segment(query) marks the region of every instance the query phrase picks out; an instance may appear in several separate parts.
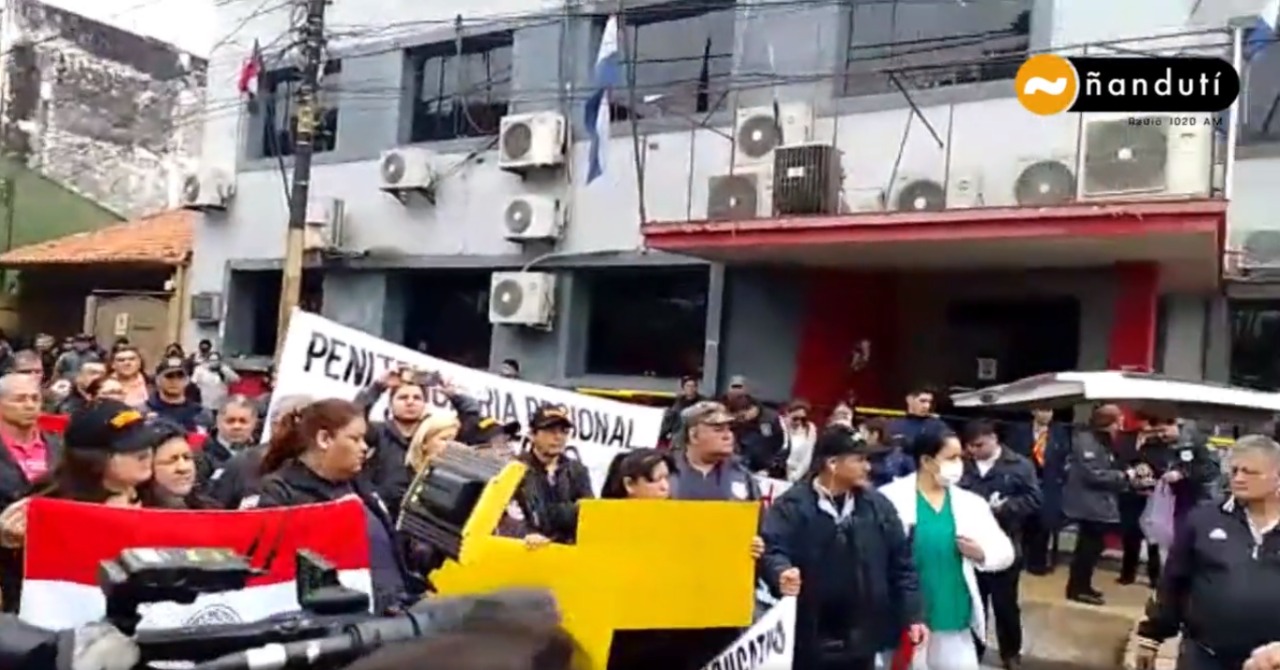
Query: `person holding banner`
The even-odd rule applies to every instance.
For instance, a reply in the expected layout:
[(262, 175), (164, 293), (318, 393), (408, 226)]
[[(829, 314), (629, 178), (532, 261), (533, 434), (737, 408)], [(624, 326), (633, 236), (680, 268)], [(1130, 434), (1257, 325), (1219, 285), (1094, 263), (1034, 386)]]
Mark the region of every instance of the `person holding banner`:
[(798, 596), (794, 667), (817, 670), (871, 670), (879, 653), (894, 646), (905, 630), (915, 643), (923, 643), (928, 636), (922, 621), (917, 577), (899, 516), (890, 501), (871, 487), (868, 445), (853, 430), (844, 426), (829, 426), (816, 440), (814, 459), (808, 475), (776, 499), (765, 515), (763, 527), (765, 550), (761, 563), (765, 580), (775, 596)]
[[(153, 450), (166, 437), (138, 411), (118, 401), (103, 400), (72, 416), (64, 434), (65, 448), (61, 459), (52, 471), (33, 484), (34, 496), (126, 507), (159, 506), (144, 485), (153, 477)], [(22, 551), (26, 538), (26, 508), (31, 496), (11, 505), (0, 514), (0, 545), (5, 549), (0, 556), (0, 591), (5, 611), (15, 612), (20, 601), (23, 559)]]
[[(438, 375), (422, 375), (408, 368), (393, 368), (356, 396), (355, 403), (362, 407), (368, 420), (368, 413), (384, 393), (388, 393), (387, 416), (385, 421), (371, 421), (369, 442), (372, 452), (369, 474), (383, 500), (398, 501), (407, 489), (413, 476), (406, 466), (410, 443), (421, 422), (427, 417), (429, 408), (427, 400), (430, 387), (443, 384)], [(446, 392), (459, 420), (475, 422), (479, 415), (479, 407), (473, 399), (445, 388)]]
[[(284, 507), (337, 501), (354, 495), (364, 503), (370, 552), (370, 567), (373, 586), (375, 612), (389, 612), (410, 602), (409, 573), (401, 545), (396, 536), (394, 521), (380, 496), (360, 475), (365, 465), (369, 447), (364, 440), (368, 429), (363, 408), (349, 401), (330, 398), (307, 405), (281, 418), (278, 431), (273, 433), (262, 463), (263, 480), (257, 508)], [(417, 583), (414, 593), (420, 593), (423, 585)]]
[(1012, 542), (999, 525), (986, 498), (958, 487), (964, 475), (963, 448), (955, 433), (923, 430), (911, 444), (917, 472), (879, 489), (897, 510), (910, 541), (924, 607), (924, 621), (930, 631), (928, 643), (913, 656), (916, 670), (976, 670), (980, 667), (975, 640), (986, 640), (986, 618), (976, 572), (996, 573), (1011, 567), (1015, 558)]

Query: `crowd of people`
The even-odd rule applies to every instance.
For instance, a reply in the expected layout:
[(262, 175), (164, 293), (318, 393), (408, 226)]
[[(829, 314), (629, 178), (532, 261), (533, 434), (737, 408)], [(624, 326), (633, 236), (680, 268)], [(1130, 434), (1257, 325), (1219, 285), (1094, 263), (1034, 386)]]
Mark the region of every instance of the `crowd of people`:
[[(846, 403), (819, 420), (812, 405), (798, 399), (777, 410), (755, 398), (745, 378), (734, 377), (721, 398), (703, 398), (694, 379), (683, 380), (681, 395), (663, 420), (663, 443), (618, 455), (599, 489), (604, 498), (761, 501), (757, 475), (785, 478), (794, 484), (763, 510), (758, 535), (743, 547), (757, 562), (761, 605), (797, 596), (796, 667), (816, 670), (884, 667), (905, 652), (923, 670), (974, 670), (985, 657), (1014, 670), (1023, 666), (1019, 575), (1054, 570), (1063, 526), (1077, 528), (1065, 597), (1092, 606), (1105, 602), (1092, 580), (1108, 534), (1121, 532), (1125, 556), (1120, 582), (1134, 582), (1145, 536), (1138, 521), (1153, 494), (1172, 496), (1177, 540), (1152, 549), (1146, 561), (1156, 603), (1141, 631), (1152, 644), (1182, 632), (1186, 668), (1239, 668), (1254, 650), (1280, 636), (1266, 607), (1280, 603), (1269, 587), (1280, 563), (1280, 445), (1263, 435), (1241, 439), (1230, 459), (1230, 497), (1217, 496), (1218, 465), (1203, 440), (1183, 429), (1173, 408), (1145, 403), (1124, 431), (1125, 413), (1112, 404), (1094, 408), (1087, 426), (1074, 431), (1047, 408), (1033, 410), (1025, 422), (967, 421), (957, 430), (934, 414), (933, 394), (922, 386), (908, 393), (902, 418), (864, 420)], [(19, 606), (27, 503), (38, 496), (126, 507), (181, 509), (245, 509), (290, 506), (359, 497), (367, 511), (374, 606), (380, 611), (395, 612), (430, 592), (429, 570), (437, 558), (401, 534), (396, 522), (409, 485), (445, 450), (458, 447), (525, 464), (528, 470), (498, 529), (531, 548), (576, 541), (578, 504), (597, 490), (586, 467), (566, 452), (575, 426), (566, 408), (543, 406), (522, 426), (485, 417), (477, 401), (436, 375), (393, 369), (351, 400), (294, 396), (270, 400), (230, 394), (231, 373), (207, 341), (190, 357), (173, 347), (147, 375), (138, 349), (119, 341), (108, 352), (81, 336), (59, 353), (47, 342), (16, 352), (0, 346), (0, 606), (12, 613)], [(615, 640), (610, 667), (666, 666), (699, 668), (742, 631), (700, 631), (698, 645), (674, 632)], [(38, 418), (51, 409), (71, 415), (63, 433), (41, 432)], [(453, 412), (430, 413), (427, 394), (439, 390), (451, 400)], [(995, 649), (987, 651), (987, 620), (994, 620)], [(385, 395), (386, 415), (373, 416), (370, 409)], [(259, 443), (263, 421), (270, 425), (270, 441)], [(65, 380), (65, 394), (50, 390)]]

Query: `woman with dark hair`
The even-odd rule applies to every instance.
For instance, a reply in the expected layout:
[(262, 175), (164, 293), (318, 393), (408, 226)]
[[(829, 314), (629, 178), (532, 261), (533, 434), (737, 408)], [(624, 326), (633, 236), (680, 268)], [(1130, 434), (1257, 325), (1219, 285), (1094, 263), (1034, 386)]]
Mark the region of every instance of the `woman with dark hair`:
[(34, 484), (32, 496), (14, 503), (0, 515), (0, 585), (4, 611), (17, 611), (20, 600), (23, 557), (22, 550), (26, 535), (26, 508), (32, 497), (43, 497), (122, 507), (162, 506), (145, 484), (153, 477), (153, 451), (163, 435), (136, 410), (118, 401), (101, 400), (72, 416), (64, 433), (65, 446), (62, 458), (52, 471)]
[[(273, 432), (261, 465), (263, 477), (256, 507), (283, 507), (336, 501), (355, 494), (362, 502), (366, 511), (375, 611), (382, 612), (396, 609), (409, 602), (409, 575), (401, 546), (396, 537), (393, 520), (380, 496), (360, 475), (365, 465), (369, 448), (365, 441), (368, 426), (361, 407), (349, 401), (338, 399), (325, 399), (299, 408), (281, 417)], [(420, 593), (423, 585), (415, 584), (413, 593)]]
[(610, 464), (601, 493), (601, 499), (668, 499), (670, 495), (670, 477), (675, 468), (674, 458), (669, 453), (649, 448), (641, 448), (618, 454)]
[(953, 432), (920, 431), (911, 444), (916, 472), (895, 480), (879, 490), (894, 506), (911, 541), (913, 557), (917, 569), (926, 625), (930, 631), (927, 644), (916, 653), (920, 658), (915, 667), (927, 670), (971, 670), (980, 667), (975, 640), (986, 640), (986, 624), (983, 603), (977, 586), (976, 571), (999, 572), (1013, 564), (1014, 552), (1011, 541), (998, 524), (988, 502), (981, 497), (958, 486), (964, 472), (962, 443)]

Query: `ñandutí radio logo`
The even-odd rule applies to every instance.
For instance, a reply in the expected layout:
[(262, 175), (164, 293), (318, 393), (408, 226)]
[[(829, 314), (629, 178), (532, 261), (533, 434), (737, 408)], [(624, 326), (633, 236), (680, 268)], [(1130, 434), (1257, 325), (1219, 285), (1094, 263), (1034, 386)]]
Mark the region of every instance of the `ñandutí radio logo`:
[(1223, 59), (1210, 57), (1067, 57), (1051, 54), (1039, 54), (1031, 57), (1021, 66), (1015, 79), (1016, 95), (1021, 104), (1030, 112), (1045, 116), (1066, 112), (1142, 112), (1175, 113), (1219, 112), (1228, 108), (1240, 93), (1240, 77), (1230, 63)]

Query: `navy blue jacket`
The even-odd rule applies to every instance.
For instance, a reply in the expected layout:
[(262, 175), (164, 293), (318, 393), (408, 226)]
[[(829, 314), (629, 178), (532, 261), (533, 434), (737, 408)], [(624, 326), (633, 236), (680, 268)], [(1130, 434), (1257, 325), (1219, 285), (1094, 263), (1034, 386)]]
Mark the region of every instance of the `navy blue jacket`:
[(1023, 526), (1028, 518), (1039, 513), (1042, 502), (1041, 493), (1032, 461), (1005, 447), (985, 475), (980, 472), (978, 464), (970, 459), (965, 461), (963, 477), (959, 485), (989, 501), (997, 493), (1006, 502), (993, 512), (1000, 527), (1011, 538), (1015, 551), (1019, 549)]
[(909, 449), (916, 438), (922, 433), (927, 431), (939, 434), (952, 432), (949, 426), (937, 416), (915, 416), (909, 415), (892, 420), (887, 426), (889, 443)]
[[(1071, 431), (1067, 425), (1054, 421), (1049, 427), (1048, 442), (1045, 451), (1045, 462), (1042, 468), (1035, 464), (1042, 496), (1040, 511), (1042, 521), (1050, 528), (1056, 528), (1063, 523), (1062, 504), (1062, 496), (1066, 478), (1066, 464), (1071, 448)], [(1013, 451), (1030, 459), (1034, 445), (1034, 432), (1031, 422), (1025, 422), (1012, 425), (1005, 438), (1004, 445)]]
[(856, 655), (868, 658), (885, 649), (895, 648), (903, 629), (921, 620), (922, 605), (917, 575), (912, 558), (912, 550), (901, 521), (890, 501), (877, 491), (867, 490), (856, 494), (852, 517), (838, 524), (818, 506), (819, 498), (811, 479), (802, 479), (775, 500), (765, 514), (761, 535), (767, 549), (761, 559), (762, 577), (775, 596), (780, 595), (780, 574), (793, 567), (798, 568), (803, 585), (798, 600), (795, 655), (795, 668), (814, 668), (818, 657), (817, 610), (821, 586), (812, 578), (832, 567), (823, 565), (830, 559), (823, 551), (833, 533), (843, 533), (845, 541), (854, 545), (858, 561), (846, 569), (858, 572), (858, 602), (849, 602), (850, 610), (868, 614), (856, 617), (858, 630), (850, 631), (850, 640), (856, 640)]
[(201, 428), (209, 428), (212, 422), (208, 413), (203, 406), (189, 398), (180, 403), (170, 403), (161, 399), (157, 393), (153, 393), (146, 402), (146, 410), (162, 419), (180, 426), (188, 432), (194, 432)]
[(915, 473), (915, 461), (899, 447), (893, 446), (884, 451), (872, 454), (870, 458), (871, 471), (870, 476), (873, 483), (876, 487), (884, 486), (893, 480)]

